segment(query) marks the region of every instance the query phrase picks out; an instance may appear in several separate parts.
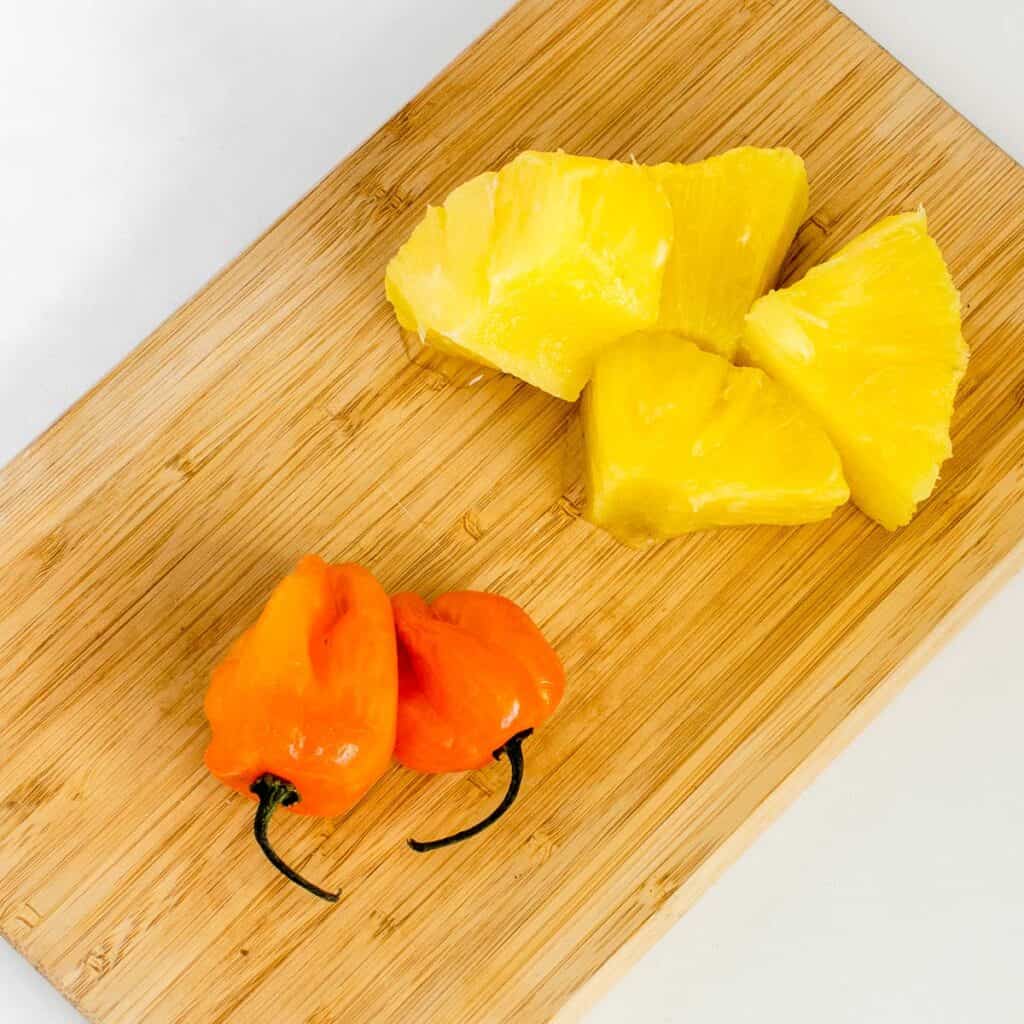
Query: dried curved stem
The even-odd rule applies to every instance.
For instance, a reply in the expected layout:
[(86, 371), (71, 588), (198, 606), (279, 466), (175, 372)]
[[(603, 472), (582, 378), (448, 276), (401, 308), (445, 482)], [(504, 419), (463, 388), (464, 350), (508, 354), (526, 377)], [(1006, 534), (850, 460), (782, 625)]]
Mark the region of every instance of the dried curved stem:
[(286, 863), (276, 852), (269, 841), (268, 828), (271, 818), (278, 807), (287, 807), (299, 802), (300, 794), (292, 783), (273, 774), (266, 773), (254, 781), (249, 790), (259, 798), (259, 804), (254, 821), (254, 834), (257, 842), (270, 863), (285, 877), (308, 892), (326, 901), (337, 902), (341, 892), (330, 892), (308, 881)]
[(499, 760), (504, 753), (508, 756), (511, 769), (510, 783), (502, 802), (486, 818), (474, 825), (449, 836), (429, 841), (407, 840), (408, 844), (415, 852), (428, 852), (461, 842), (480, 833), (500, 819), (510, 808), (518, 796), (524, 773), (524, 762), (521, 743), (533, 733), (532, 727), (512, 736), (504, 745), (493, 752), (494, 760)]

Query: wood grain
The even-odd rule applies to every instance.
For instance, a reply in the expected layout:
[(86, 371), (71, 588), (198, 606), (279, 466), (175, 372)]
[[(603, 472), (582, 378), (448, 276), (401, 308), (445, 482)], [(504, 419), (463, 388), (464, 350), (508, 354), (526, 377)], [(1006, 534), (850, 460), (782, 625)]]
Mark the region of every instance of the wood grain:
[[(673, 918), (950, 631), (1024, 552), (1024, 172), (822, 0), (525, 0), (0, 474), (0, 686), (0, 929), (86, 1015), (104, 1024), (397, 1024), (569, 1020)], [(381, 288), (383, 266), (432, 198), (529, 146), (651, 161), (695, 159), (739, 143), (792, 146), (809, 162), (813, 215), (801, 232), (787, 272), (796, 275), (881, 216), (923, 203), (963, 293), (972, 359), (954, 423), (955, 451), (937, 493), (910, 527), (892, 537), (850, 508), (813, 528), (716, 531), (634, 554), (579, 520), (577, 484), (566, 466), (574, 409), (507, 378), (464, 389), (407, 362)], [(516, 810), (489, 839), (422, 858), (404, 849), (407, 834), (457, 828), (489, 808), (504, 779), (501, 765), (470, 776), (422, 778), (394, 769), (345, 820), (278, 822), (280, 850), (307, 873), (347, 893), (338, 908), (317, 903), (270, 872), (249, 837), (251, 807), (204, 774), (201, 699), (209, 669), (304, 551), (366, 562), (390, 589), (494, 588), (525, 604), (559, 647), (571, 676), (567, 703), (529, 745), (527, 782)]]

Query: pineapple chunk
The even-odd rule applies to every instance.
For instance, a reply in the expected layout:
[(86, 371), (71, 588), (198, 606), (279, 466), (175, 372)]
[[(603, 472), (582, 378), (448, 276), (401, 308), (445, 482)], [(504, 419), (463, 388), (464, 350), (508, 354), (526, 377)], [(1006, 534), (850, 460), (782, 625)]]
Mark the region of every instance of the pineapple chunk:
[(587, 517), (627, 543), (637, 544), (707, 527), (761, 523), (797, 524), (826, 518), (849, 497), (838, 454), (821, 428), (761, 370), (738, 367), (678, 336), (662, 332), (642, 332), (613, 344), (600, 355), (582, 405), (587, 454)]
[(465, 323), (478, 323), (486, 311), (489, 287), (487, 273), (494, 222), (494, 198), (498, 185), (498, 174), (489, 171), (462, 184), (449, 195), (443, 207), (428, 206), (426, 215), (386, 269), (386, 292), (404, 329), (420, 334), (422, 340), (445, 352), (474, 360), (474, 354), (460, 347), (453, 339), (463, 334)]
[(941, 463), (952, 453), (949, 431), (955, 393), (967, 366), (968, 350), (961, 333), (959, 297), (937, 245), (928, 234), (924, 211), (887, 218), (849, 244), (830, 260), (811, 270), (801, 282), (758, 300), (746, 320), (745, 355), (798, 397), (825, 427), (840, 453), (855, 502), (864, 512), (890, 530), (906, 524), (935, 487)]
[(658, 317), (664, 268), (672, 244), (673, 224), (671, 206), (654, 178), (639, 166), (557, 153), (525, 152), (496, 173), (483, 174), (453, 191), (441, 208), (433, 207), (387, 267), (386, 290), (402, 325), (438, 348), (502, 369), (560, 398), (575, 401), (590, 375), (595, 355), (615, 338), (654, 324)]
[(665, 273), (659, 328), (683, 333), (706, 349), (732, 359), (743, 333), (743, 319), (754, 300), (774, 286), (782, 263), (808, 208), (808, 181), (803, 161), (789, 149), (760, 149), (746, 146), (695, 164), (662, 164), (650, 169), (671, 202), (675, 223), (674, 244)]

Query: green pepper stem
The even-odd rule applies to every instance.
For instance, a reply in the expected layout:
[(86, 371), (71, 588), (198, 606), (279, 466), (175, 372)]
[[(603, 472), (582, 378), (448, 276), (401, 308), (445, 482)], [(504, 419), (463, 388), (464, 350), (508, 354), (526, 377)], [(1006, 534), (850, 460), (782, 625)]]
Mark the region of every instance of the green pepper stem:
[(511, 770), (510, 782), (505, 795), (501, 802), (486, 818), (474, 825), (449, 836), (429, 841), (407, 840), (409, 846), (416, 852), (428, 852), (461, 842), (480, 833), (500, 819), (512, 805), (518, 796), (524, 773), (524, 761), (522, 751), (522, 744), (534, 731), (530, 728), (515, 734), (504, 745), (493, 752), (494, 759), (499, 760), (504, 753), (508, 756)]
[(295, 786), (289, 781), (267, 772), (255, 780), (249, 790), (258, 797), (259, 802), (254, 821), (254, 834), (257, 842), (268, 860), (279, 872), (291, 881), (315, 896), (330, 902), (337, 902), (341, 893), (332, 893), (306, 880), (285, 862), (271, 846), (268, 836), (268, 828), (270, 820), (277, 808), (291, 806), (299, 802), (301, 797)]

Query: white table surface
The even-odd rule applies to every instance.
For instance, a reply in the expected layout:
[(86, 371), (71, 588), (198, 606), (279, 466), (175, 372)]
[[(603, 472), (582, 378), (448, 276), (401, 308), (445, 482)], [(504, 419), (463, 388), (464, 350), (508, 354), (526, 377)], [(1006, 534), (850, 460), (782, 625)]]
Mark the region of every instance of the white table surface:
[[(13, 455), (510, 5), (506, 0), (277, 0), (0, 0), (0, 462)], [(1018, 577), (587, 1017), (589, 1024), (778, 1021), (794, 1024), (928, 1024), (1024, 1021), (1024, 687), (1016, 635), (1024, 609), (1024, 578)], [(847, 0), (838, 5), (1018, 159), (1024, 159), (1024, 10), (1018, 0)], [(8, 1024), (78, 1022), (82, 1018), (8, 947), (0, 942), (0, 1020)]]

